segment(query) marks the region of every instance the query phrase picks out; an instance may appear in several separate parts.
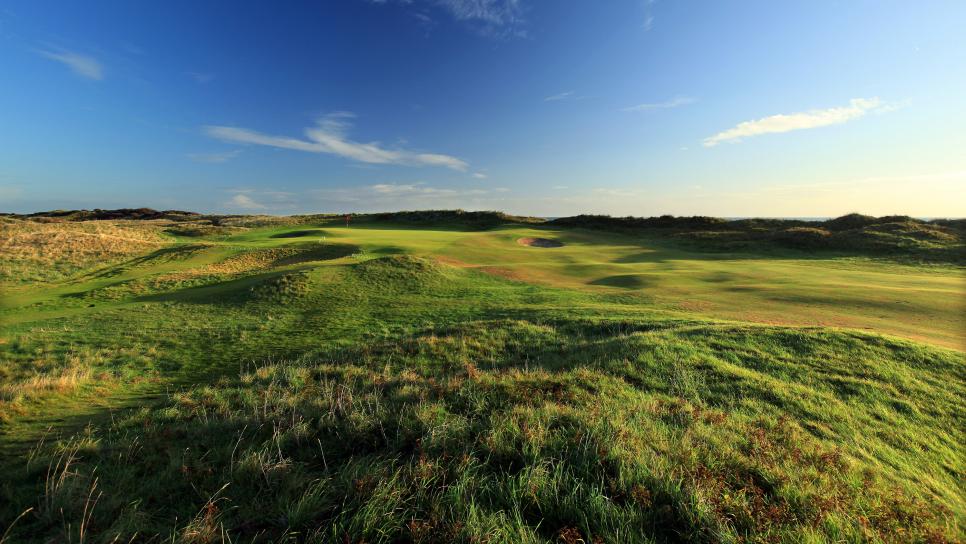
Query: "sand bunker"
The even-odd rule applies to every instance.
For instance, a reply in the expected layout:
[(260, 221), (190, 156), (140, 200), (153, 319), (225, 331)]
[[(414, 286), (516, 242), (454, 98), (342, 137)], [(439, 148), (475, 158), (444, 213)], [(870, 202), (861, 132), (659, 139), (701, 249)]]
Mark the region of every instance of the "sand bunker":
[(565, 244), (556, 240), (543, 238), (526, 237), (518, 239), (517, 242), (522, 245), (530, 247), (547, 248), (554, 248), (561, 247)]

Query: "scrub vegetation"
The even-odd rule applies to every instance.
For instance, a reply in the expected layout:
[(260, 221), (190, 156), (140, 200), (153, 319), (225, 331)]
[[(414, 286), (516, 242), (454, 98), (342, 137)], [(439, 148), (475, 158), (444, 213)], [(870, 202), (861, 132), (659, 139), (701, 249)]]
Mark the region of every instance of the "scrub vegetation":
[(966, 219), (925, 221), (905, 216), (870, 217), (858, 214), (851, 214), (842, 217), (821, 221), (765, 219), (726, 220), (710, 217), (689, 217), (615, 218), (607, 216), (580, 216), (556, 219), (554, 224), (627, 232), (652, 231), (694, 243), (704, 249), (727, 250), (764, 250), (776, 248), (882, 256), (911, 260), (962, 263), (966, 258)]
[(725, 221), (706, 218), (618, 219), (586, 216), (548, 221), (483, 212), (415, 212), (344, 216), (214, 216), (147, 210), (98, 210), (2, 218), (0, 346), (0, 542), (960, 542), (966, 535), (966, 431), (964, 238), (961, 223), (853, 216), (823, 222)]

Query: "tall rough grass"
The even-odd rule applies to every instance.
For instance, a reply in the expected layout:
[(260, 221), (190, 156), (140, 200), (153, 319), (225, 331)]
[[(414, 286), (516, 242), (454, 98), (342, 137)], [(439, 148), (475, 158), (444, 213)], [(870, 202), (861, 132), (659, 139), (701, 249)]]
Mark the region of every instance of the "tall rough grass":
[(0, 281), (24, 282), (29, 281), (47, 281), (64, 277), (95, 264), (106, 263), (160, 248), (170, 243), (160, 232), (161, 226), (146, 222), (120, 222), (98, 221), (48, 223), (8, 218), (1, 218), (0, 223), (0, 269)]
[[(57, 346), (48, 344), (36, 344), (29, 338), (16, 339), (7, 351), (0, 367), (0, 431), (4, 431), (4, 424), (9, 422), (14, 416), (23, 415), (32, 402), (55, 396), (70, 395), (83, 388), (94, 387), (101, 390), (111, 389), (124, 382), (152, 380), (156, 379), (156, 372), (145, 364), (157, 356), (156, 348), (133, 345), (123, 348), (100, 348), (78, 347), (63, 351)], [(138, 368), (134, 377), (125, 376), (125, 366)]]
[(424, 331), (414, 336), (249, 368), (237, 377), (175, 393), (164, 406), (140, 411), (61, 443), (27, 467), (48, 483), (36, 493), (32, 512), (20, 521), (20, 533), (51, 540), (78, 540), (81, 526), (90, 541), (167, 540), (182, 542), (859, 542), (953, 542), (963, 537), (962, 444), (963, 383), (956, 354), (868, 336), (759, 327), (570, 320), (547, 323), (492, 321)]

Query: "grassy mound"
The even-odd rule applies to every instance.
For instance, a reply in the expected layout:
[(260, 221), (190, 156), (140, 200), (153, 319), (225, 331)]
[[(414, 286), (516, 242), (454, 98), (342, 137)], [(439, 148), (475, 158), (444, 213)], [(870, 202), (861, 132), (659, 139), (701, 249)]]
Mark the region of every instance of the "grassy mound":
[(278, 275), (265, 280), (249, 288), (250, 295), (252, 300), (265, 301), (280, 303), (288, 303), (305, 295), (309, 290), (309, 277), (304, 271), (296, 272)]
[(802, 249), (827, 249), (830, 245), (830, 240), (832, 233), (827, 230), (821, 228), (807, 227), (791, 227), (774, 233), (774, 240), (783, 246)]
[(202, 215), (194, 212), (175, 210), (160, 211), (149, 208), (124, 208), (108, 210), (101, 209), (87, 210), (56, 210), (40, 212), (24, 215), (10, 214), (19, 217), (27, 217), (42, 220), (71, 221), (116, 220), (163, 220), (188, 221), (202, 218)]
[(307, 262), (333, 260), (349, 256), (359, 251), (358, 247), (352, 244), (330, 243), (320, 243), (307, 242), (296, 244), (290, 244), (274, 250), (275, 257), (270, 266), (282, 266)]
[(446, 267), (435, 260), (407, 255), (391, 255), (365, 261), (355, 266), (353, 271), (357, 279), (367, 285), (370, 289), (387, 290), (420, 291), (432, 290), (446, 279)]
[(585, 215), (555, 219), (550, 223), (554, 225), (626, 232), (644, 232), (690, 242), (703, 249), (748, 251), (787, 248), (809, 251), (824, 250), (850, 254), (893, 257), (925, 261), (966, 263), (966, 232), (962, 221), (948, 220), (924, 221), (904, 216), (871, 217), (858, 214), (848, 215), (824, 221), (811, 221), (776, 219), (758, 219), (728, 220), (703, 216), (687, 217), (666, 216), (646, 218)]
[(223, 237), (242, 232), (246, 229), (239, 227), (228, 227), (215, 225), (208, 223), (197, 222), (193, 223), (183, 224), (167, 228), (164, 232), (177, 236), (196, 238), (217, 237)]
[[(82, 529), (91, 541), (127, 541), (131, 538), (207, 542), (231, 537), (232, 541), (395, 542), (583, 542), (954, 541), (964, 533), (963, 456), (965, 391), (960, 354), (851, 333), (674, 322), (564, 320), (555, 322), (485, 321), (426, 331), (410, 337), (307, 356), (300, 361), (253, 368), (239, 377), (177, 393), (159, 408), (141, 410), (58, 445), (48, 458), (34, 457), (25, 476), (37, 489), (5, 497), (7, 519), (32, 506), (13, 533), (51, 541), (75, 540)], [(427, 263), (379, 261), (366, 267), (423, 269)]]
[(308, 290), (308, 277), (304, 274), (296, 273), (278, 274), (276, 270), (287, 266), (338, 259), (354, 254), (359, 248), (350, 244), (311, 243), (307, 242), (266, 249), (258, 249), (241, 252), (213, 264), (152, 277), (117, 287), (131, 291), (131, 287), (136, 287), (138, 295), (146, 295), (144, 300), (165, 300), (204, 303), (216, 303), (237, 304), (251, 301), (274, 302), (290, 302), (306, 294)]
[(484, 230), (508, 224), (535, 224), (545, 222), (541, 218), (517, 216), (495, 211), (466, 211), (459, 209), (457, 210), (440, 210), (406, 211), (358, 215), (354, 217), (356, 221), (371, 221), (388, 222), (426, 226), (447, 227), (457, 227)]
[(242, 251), (220, 261), (204, 266), (165, 275), (155, 279), (161, 282), (181, 282), (193, 278), (224, 279), (269, 270), (277, 267), (309, 262), (339, 259), (354, 254), (359, 248), (350, 244), (311, 243), (307, 242), (265, 249), (254, 249)]
[(75, 222), (49, 223), (0, 217), (0, 281), (50, 281), (65, 278), (83, 269), (96, 265), (109, 263), (164, 247), (171, 242), (160, 235), (160, 229), (153, 225), (144, 223), (105, 222)]

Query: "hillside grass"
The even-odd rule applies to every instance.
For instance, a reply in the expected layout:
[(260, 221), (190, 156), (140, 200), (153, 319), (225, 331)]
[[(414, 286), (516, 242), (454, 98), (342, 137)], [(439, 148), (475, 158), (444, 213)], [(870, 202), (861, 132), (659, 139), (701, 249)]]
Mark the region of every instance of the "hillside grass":
[(105, 221), (91, 222), (65, 222), (49, 223), (0, 217), (0, 282), (5, 284), (49, 281), (65, 278), (94, 265), (118, 260), (162, 247), (170, 243), (161, 233), (157, 226), (149, 223), (118, 223)]
[(125, 541), (137, 535), (190, 542), (231, 541), (500, 542), (816, 541), (953, 542), (964, 530), (963, 461), (963, 399), (966, 391), (957, 354), (863, 335), (771, 328), (708, 325), (674, 321), (560, 320), (543, 323), (517, 320), (476, 322), (419, 332), (413, 336), (248, 368), (240, 376), (176, 393), (157, 408), (137, 411), (107, 426), (58, 443), (47, 456), (33, 458), (22, 477), (34, 482), (41, 505), (21, 530), (58, 540), (77, 538), (81, 527), (95, 539)]
[[(41, 276), (44, 263), (0, 247), (0, 257), (35, 272), (37, 280), (9, 282), (0, 301), (0, 530), (29, 508), (12, 529), (10, 541), (353, 542), (583, 542), (962, 541), (966, 528), (964, 498), (964, 263), (919, 263), (852, 256), (817, 256), (797, 250), (703, 252), (669, 237), (528, 223), (462, 228), (451, 217), (433, 229), (418, 215), (408, 222), (361, 219), (346, 230), (341, 217), (260, 218), (52, 223), (64, 241), (98, 228), (144, 229), (164, 245), (78, 263), (62, 275)], [(527, 247), (517, 241), (545, 237), (562, 247)]]
[(666, 216), (645, 218), (586, 215), (554, 219), (550, 224), (571, 227), (579, 227), (630, 233), (649, 232), (676, 239), (706, 251), (751, 251), (767, 253), (774, 250), (789, 249), (828, 254), (861, 255), (915, 262), (962, 263), (966, 258), (966, 220), (937, 220), (927, 221), (905, 216), (872, 217), (859, 214), (849, 215), (822, 221), (813, 221), (786, 219), (751, 219), (729, 220), (711, 217), (680, 217)]

